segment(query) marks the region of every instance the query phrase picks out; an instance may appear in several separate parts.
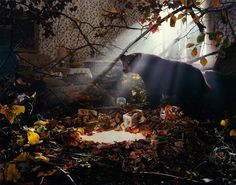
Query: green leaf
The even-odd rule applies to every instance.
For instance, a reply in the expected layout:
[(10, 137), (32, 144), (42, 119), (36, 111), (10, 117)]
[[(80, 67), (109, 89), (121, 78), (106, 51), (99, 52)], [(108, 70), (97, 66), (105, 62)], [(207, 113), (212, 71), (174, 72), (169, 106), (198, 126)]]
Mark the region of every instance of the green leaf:
[(214, 32), (210, 32), (209, 35), (209, 40), (214, 40), (217, 34)]
[(197, 43), (202, 43), (204, 41), (205, 35), (206, 34), (202, 33), (197, 37)]
[(230, 42), (228, 37), (224, 38), (224, 39), (222, 43), (222, 46), (226, 48), (227, 47), (230, 45)]

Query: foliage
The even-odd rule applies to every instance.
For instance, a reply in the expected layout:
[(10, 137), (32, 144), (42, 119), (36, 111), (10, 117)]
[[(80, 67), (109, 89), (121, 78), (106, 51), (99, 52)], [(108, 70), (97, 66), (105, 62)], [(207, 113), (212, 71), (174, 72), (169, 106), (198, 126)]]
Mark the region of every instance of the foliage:
[[(151, 0), (116, 0), (118, 5), (114, 8), (116, 12), (110, 11), (110, 14), (116, 14), (120, 13), (124, 14), (127, 19), (131, 15), (133, 10), (138, 11), (141, 17), (139, 20), (140, 24), (143, 25), (143, 29), (148, 29), (152, 32), (156, 32), (160, 26), (164, 21), (169, 21), (171, 27), (175, 27), (176, 21), (182, 21), (182, 23), (185, 23), (187, 19), (191, 18), (196, 25), (199, 29), (200, 33), (197, 37), (195, 43), (188, 43), (186, 47), (188, 48), (192, 48), (191, 53), (192, 57), (196, 57), (199, 52), (198, 51), (197, 46), (204, 42), (206, 37), (208, 37), (216, 47), (220, 50), (219, 53), (226, 47), (230, 46), (230, 41), (228, 37), (228, 32), (226, 36), (219, 30), (206, 31), (208, 26), (208, 24), (204, 21), (204, 17), (209, 14), (216, 14), (220, 15), (223, 24), (229, 24), (231, 27), (229, 18), (228, 14), (228, 10), (234, 6), (234, 2), (225, 2), (218, 0), (209, 1), (193, 0), (165, 0), (161, 1)], [(204, 66), (207, 64), (207, 59), (203, 56), (200, 63)], [(231, 29), (232, 33), (230, 34), (235, 37), (234, 29)], [(168, 9), (168, 13), (163, 15), (163, 12)], [(115, 17), (118, 19), (120, 17)], [(234, 43), (236, 38), (234, 38)]]
[[(131, 114), (133, 110), (128, 109), (99, 111), (84, 109), (80, 109), (77, 115), (72, 115), (57, 120), (53, 119), (39, 119), (36, 121), (25, 123), (14, 122), (14, 124), (5, 124), (3, 118), (0, 122), (0, 130), (5, 132), (0, 132), (0, 141), (6, 140), (9, 142), (0, 145), (0, 154), (1, 152), (0, 164), (4, 173), (4, 178), (0, 179), (0, 183), (9, 184), (38, 184), (41, 182), (46, 185), (54, 184), (62, 179), (70, 184), (100, 184), (108, 183), (119, 184), (121, 183), (132, 184), (134, 180), (138, 178), (140, 182), (156, 183), (155, 175), (162, 181), (168, 184), (178, 183), (183, 184), (190, 184), (193, 182), (201, 184), (204, 182), (204, 178), (208, 177), (210, 181), (220, 184), (219, 178), (230, 179), (235, 177), (235, 151), (225, 141), (225, 137), (231, 140), (235, 139), (235, 135), (225, 135), (225, 130), (217, 131), (211, 123), (201, 122), (190, 118), (184, 115), (178, 107), (168, 105), (159, 109), (151, 110), (143, 110), (144, 121), (140, 123), (136, 123), (131, 127), (125, 128), (126, 132), (137, 133), (141, 133), (146, 136), (146, 140), (134, 141), (127, 141), (119, 143), (109, 144), (82, 140), (81, 136), (112, 129), (121, 130), (122, 120), (122, 115), (126, 113)], [(234, 120), (228, 119), (221, 121), (221, 125), (228, 126), (232, 124)], [(128, 174), (133, 174), (128, 181), (126, 177)], [(139, 179), (140, 173), (144, 177)], [(10, 146), (11, 152), (7, 150)], [(12, 152), (13, 147), (16, 151)], [(19, 127), (23, 124), (23, 128)]]
[(121, 89), (126, 89), (125, 95), (123, 96), (126, 96), (128, 103), (132, 104), (135, 103), (145, 103), (147, 100), (147, 93), (144, 87), (144, 84), (141, 78), (138, 74), (132, 74), (130, 75), (124, 75), (122, 79), (121, 80)]

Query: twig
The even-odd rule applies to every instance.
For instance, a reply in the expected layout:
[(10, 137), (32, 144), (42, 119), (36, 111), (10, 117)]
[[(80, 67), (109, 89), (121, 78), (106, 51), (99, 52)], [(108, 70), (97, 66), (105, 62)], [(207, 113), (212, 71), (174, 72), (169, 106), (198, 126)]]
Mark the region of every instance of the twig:
[(55, 167), (58, 169), (63, 175), (64, 173), (64, 175), (69, 181), (71, 185), (77, 185), (73, 179), (68, 172), (67, 172), (60, 167), (58, 166)]
[[(236, 42), (236, 37), (234, 29), (231, 23), (228, 15), (228, 10), (227, 9), (224, 11), (227, 11), (226, 13), (227, 23), (228, 23), (232, 34), (234, 39), (234, 42)], [(224, 7), (226, 6), (224, 5), (223, 5)]]
[(199, 184), (203, 182), (201, 181), (200, 181), (189, 179), (185, 177), (182, 177), (169, 174), (158, 172), (139, 172), (140, 174), (151, 175), (155, 175), (169, 178), (183, 180), (183, 181), (187, 181), (196, 183), (200, 183)]
[[(153, 26), (146, 30), (135, 39), (121, 52), (119, 56), (117, 56), (107, 69), (101, 74), (96, 78), (95, 79), (93, 82), (96, 84), (100, 82), (103, 77), (114, 67), (119, 60), (121, 56), (125, 54), (128, 50), (130, 48), (142, 38), (146, 35), (153, 29), (160, 24), (165, 21), (169, 18), (170, 18), (171, 15), (169, 13), (168, 15), (161, 19), (158, 23), (153, 25)], [(173, 11), (172, 14), (175, 14), (181, 11), (187, 9), (185, 8), (187, 7), (184, 6), (180, 7), (180, 8)]]
[[(81, 28), (80, 24), (78, 24), (77, 20), (76, 20), (68, 15), (64, 13), (60, 12), (53, 12), (59, 15), (64, 16), (64, 17), (69, 19), (70, 21), (74, 23), (76, 27), (79, 31), (83, 38), (86, 42), (88, 47), (90, 47), (91, 51), (93, 52), (97, 51), (96, 52), (100, 53), (100, 52), (94, 45), (96, 44), (91, 43), (89, 39), (86, 35)], [(98, 45), (97, 43), (96, 45)]]
[(39, 184), (39, 185), (43, 185), (44, 181), (44, 175), (41, 179), (40, 183)]

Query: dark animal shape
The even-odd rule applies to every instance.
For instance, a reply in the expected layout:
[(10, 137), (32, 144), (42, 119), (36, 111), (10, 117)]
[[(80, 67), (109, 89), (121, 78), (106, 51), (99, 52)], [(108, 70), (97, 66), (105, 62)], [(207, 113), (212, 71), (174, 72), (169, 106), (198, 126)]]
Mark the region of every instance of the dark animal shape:
[(209, 88), (200, 70), (199, 70), (188, 64), (175, 61), (170, 61), (151, 54), (136, 53), (128, 55), (122, 55), (121, 59), (124, 68), (123, 72), (129, 72), (138, 73), (142, 78), (144, 82), (148, 95), (149, 103), (152, 108), (155, 108), (159, 106), (163, 94), (171, 97), (175, 97), (173, 103), (181, 106), (187, 111), (193, 111), (198, 110), (199, 104), (200, 106), (203, 100), (203, 96), (209, 91)]
[(233, 115), (236, 111), (236, 75), (229, 75), (223, 74), (219, 72), (213, 71), (206, 71), (204, 74), (205, 78), (211, 89), (207, 94), (205, 97), (205, 106), (214, 113), (217, 113), (214, 115), (221, 113), (226, 113), (230, 115), (231, 114)]

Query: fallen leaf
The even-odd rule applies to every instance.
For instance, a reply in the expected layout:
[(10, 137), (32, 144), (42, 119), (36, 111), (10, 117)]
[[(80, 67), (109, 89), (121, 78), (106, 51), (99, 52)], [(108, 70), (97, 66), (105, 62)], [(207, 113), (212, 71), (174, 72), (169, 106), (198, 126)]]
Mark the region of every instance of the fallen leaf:
[(14, 161), (21, 162), (26, 161), (29, 157), (30, 156), (28, 152), (22, 152), (21, 154), (14, 159)]
[(6, 119), (11, 123), (13, 123), (15, 118), (15, 114), (10, 109), (7, 105), (1, 106), (0, 104), (0, 114), (1, 114), (5, 115)]
[(231, 131), (230, 129), (229, 135), (232, 137), (236, 137), (236, 129), (232, 129)]
[(28, 142), (31, 146), (32, 145), (38, 144), (40, 139), (40, 136), (36, 133), (32, 131), (29, 131), (27, 132)]
[(220, 125), (224, 127), (227, 127), (228, 125), (228, 120), (221, 120)]
[(25, 106), (13, 105), (12, 107), (12, 111), (15, 115), (16, 116), (20, 115), (21, 113), (25, 113)]
[(6, 175), (6, 179), (7, 181), (16, 183), (21, 177), (21, 173), (19, 171), (16, 167), (16, 164), (9, 164), (7, 168)]

